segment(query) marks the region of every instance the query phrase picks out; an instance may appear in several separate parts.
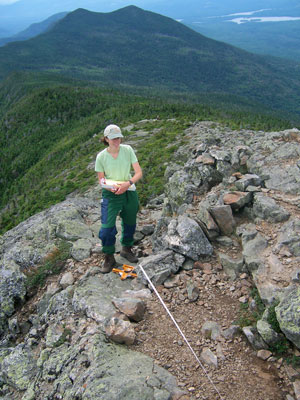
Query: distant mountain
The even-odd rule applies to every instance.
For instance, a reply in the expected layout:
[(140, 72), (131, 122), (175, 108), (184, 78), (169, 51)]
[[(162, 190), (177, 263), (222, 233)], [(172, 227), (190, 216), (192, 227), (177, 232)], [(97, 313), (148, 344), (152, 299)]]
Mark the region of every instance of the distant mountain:
[(2, 46), (7, 43), (15, 41), (23, 41), (34, 37), (49, 30), (55, 23), (61, 19), (66, 15), (67, 15), (67, 12), (63, 12), (54, 15), (47, 19), (39, 23), (31, 24), (28, 28), (21, 32), (11, 37), (7, 38), (0, 38), (0, 46)]
[(231, 46), (205, 37), (180, 23), (161, 15), (146, 11), (134, 6), (130, 6), (111, 13), (97, 13), (79, 9), (69, 14), (59, 21), (47, 32), (25, 42), (10, 43), (0, 49), (0, 79), (15, 70), (59, 72), (68, 76), (95, 81), (115, 86), (151, 88), (194, 93), (232, 94), (262, 103), (274, 109), (290, 111), (294, 113), (300, 113), (300, 68), (298, 64), (251, 54)]

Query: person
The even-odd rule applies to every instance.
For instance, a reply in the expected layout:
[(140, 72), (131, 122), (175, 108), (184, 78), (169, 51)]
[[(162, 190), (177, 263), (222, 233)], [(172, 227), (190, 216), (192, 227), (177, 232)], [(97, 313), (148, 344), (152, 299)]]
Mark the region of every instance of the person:
[[(101, 140), (107, 147), (98, 154), (96, 158), (95, 169), (98, 175), (99, 182), (102, 187), (101, 212), (101, 228), (99, 232), (99, 237), (102, 242), (102, 251), (105, 255), (104, 263), (100, 268), (102, 273), (109, 273), (113, 268), (116, 262), (114, 258), (116, 237), (117, 232), (116, 225), (116, 219), (119, 214), (122, 220), (122, 231), (121, 242), (122, 248), (120, 255), (125, 258), (130, 262), (137, 262), (138, 259), (132, 250), (136, 225), (136, 218), (139, 207), (139, 201), (135, 185), (142, 177), (142, 171), (135, 153), (130, 145), (121, 144), (123, 135), (118, 125), (110, 124), (104, 129), (104, 136)], [(107, 180), (120, 181), (117, 185), (113, 184), (110, 188), (104, 187)], [(132, 168), (135, 173), (131, 176)]]

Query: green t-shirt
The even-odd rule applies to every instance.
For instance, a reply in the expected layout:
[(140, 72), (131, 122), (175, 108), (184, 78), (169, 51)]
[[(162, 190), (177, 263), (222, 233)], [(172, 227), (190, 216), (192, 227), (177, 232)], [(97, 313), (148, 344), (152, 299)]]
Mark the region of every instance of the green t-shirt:
[(105, 178), (111, 180), (126, 181), (132, 178), (130, 173), (132, 164), (138, 161), (133, 149), (130, 145), (121, 144), (120, 147), (118, 156), (116, 159), (112, 157), (110, 153), (105, 149), (98, 154), (96, 158), (95, 169), (96, 172), (104, 172)]

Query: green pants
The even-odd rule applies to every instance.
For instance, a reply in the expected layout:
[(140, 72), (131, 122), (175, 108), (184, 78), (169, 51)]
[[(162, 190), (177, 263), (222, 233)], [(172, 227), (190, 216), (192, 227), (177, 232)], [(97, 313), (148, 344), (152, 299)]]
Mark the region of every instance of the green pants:
[(101, 228), (99, 232), (99, 237), (102, 242), (102, 252), (108, 254), (114, 254), (117, 230), (116, 227), (116, 219), (119, 214), (122, 221), (122, 233), (121, 242), (122, 246), (131, 247), (134, 242), (134, 235), (136, 227), (136, 218), (139, 207), (138, 195), (136, 191), (127, 191), (120, 195), (116, 195), (108, 190), (102, 189), (101, 210)]

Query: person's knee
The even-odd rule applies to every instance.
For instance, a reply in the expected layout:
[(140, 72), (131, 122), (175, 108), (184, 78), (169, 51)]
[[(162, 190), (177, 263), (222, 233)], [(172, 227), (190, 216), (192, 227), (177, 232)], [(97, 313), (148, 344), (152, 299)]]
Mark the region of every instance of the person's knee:
[(114, 227), (104, 228), (102, 227), (99, 232), (99, 237), (101, 240), (104, 246), (110, 246), (114, 244), (116, 239), (115, 238), (117, 231), (115, 225)]

